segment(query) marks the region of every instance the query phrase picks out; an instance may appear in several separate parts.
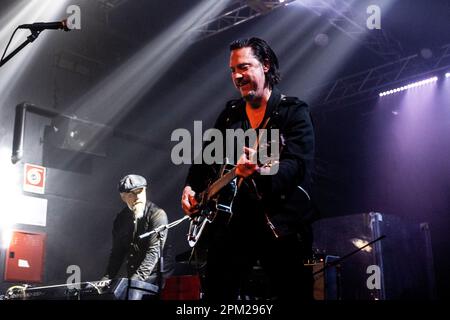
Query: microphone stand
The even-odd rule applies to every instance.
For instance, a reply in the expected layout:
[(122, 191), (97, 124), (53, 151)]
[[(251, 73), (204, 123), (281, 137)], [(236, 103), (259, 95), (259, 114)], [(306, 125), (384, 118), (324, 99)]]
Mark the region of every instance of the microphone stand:
[[(20, 51), (27, 45), (37, 39), (41, 31), (36, 30), (32, 30), (31, 33), (23, 43), (7, 56), (3, 59), (0, 62), (0, 67), (1, 67), (5, 64), (14, 56)], [(6, 53), (6, 51), (9, 45), (9, 43), (7, 47), (5, 50)], [(12, 41), (12, 36), (11, 39)]]
[(163, 269), (164, 265), (163, 250), (163, 241), (164, 236), (163, 231), (167, 230), (179, 224), (183, 221), (190, 218), (187, 215), (182, 218), (168, 224), (162, 225), (149, 232), (143, 234), (139, 236), (140, 240), (153, 234), (157, 234), (159, 246), (159, 252), (158, 269), (159, 267), (158, 276), (158, 292), (157, 294), (159, 298), (161, 297), (163, 282)]

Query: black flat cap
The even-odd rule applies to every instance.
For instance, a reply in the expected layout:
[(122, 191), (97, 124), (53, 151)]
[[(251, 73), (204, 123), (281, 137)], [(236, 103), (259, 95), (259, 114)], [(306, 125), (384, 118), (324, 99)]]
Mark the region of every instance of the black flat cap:
[(118, 186), (119, 192), (130, 192), (136, 189), (147, 187), (147, 182), (145, 178), (139, 175), (132, 174), (128, 174), (130, 175), (127, 175), (121, 179)]

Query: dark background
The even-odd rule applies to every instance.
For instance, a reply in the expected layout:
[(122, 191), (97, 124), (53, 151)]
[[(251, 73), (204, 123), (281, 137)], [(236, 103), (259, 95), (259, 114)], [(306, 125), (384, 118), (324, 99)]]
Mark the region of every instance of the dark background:
[[(78, 152), (60, 142), (67, 139), (67, 132), (52, 133), (50, 119), (32, 114), (27, 119), (24, 158), (13, 167), (6, 156), (1, 163), (5, 170), (16, 173), (21, 181), (23, 163), (28, 162), (48, 167), (46, 194), (40, 197), (48, 198), (47, 227), (16, 225), (17, 229), (47, 233), (44, 284), (64, 283), (67, 279), (66, 268), (70, 265), (81, 266), (83, 281), (100, 279), (103, 274), (110, 248), (112, 221), (122, 206), (116, 187), (121, 176), (131, 172), (143, 175), (149, 179), (149, 198), (167, 211), (170, 222), (181, 218), (180, 197), (188, 165), (174, 165), (171, 160), (171, 133), (179, 127), (193, 131), (193, 120), (202, 120), (204, 130), (211, 125), (226, 101), (237, 96), (230, 80), (228, 65), (228, 43), (237, 38), (256, 36), (266, 39), (278, 54), (282, 75), (281, 90), (287, 94), (297, 96), (310, 104), (316, 128), (317, 148), (316, 182), (319, 206), (324, 219), (373, 211), (400, 217), (409, 223), (428, 222), (430, 226), (439, 299), (448, 298), (450, 262), (449, 258), (450, 164), (450, 83), (443, 81), (424, 89), (385, 98), (371, 97), (355, 103), (339, 101), (331, 105), (321, 105), (311, 89), (326, 82), (389, 62), (330, 25), (325, 16), (320, 17), (300, 6), (292, 4), (246, 22), (200, 41), (189, 42), (178, 24), (199, 1), (154, 1), (132, 0), (107, 10), (99, 1), (53, 1), (62, 8), (55, 16), (36, 19), (51, 21), (63, 16), (69, 3), (81, 6), (82, 29), (65, 33), (61, 31), (46, 31), (0, 70), (0, 146), (9, 155), (11, 151), (15, 106), (23, 101), (105, 126), (102, 136), (96, 135), (92, 126), (84, 125), (84, 135), (96, 143), (90, 153)], [(378, 4), (381, 8), (382, 27), (400, 42), (403, 56), (420, 53), (423, 48), (434, 49), (450, 42), (450, 6), (448, 1), (377, 1), (359, 1), (352, 9), (365, 18), (367, 5)], [(7, 28), (13, 10), (28, 1), (2, 1), (0, 5), (2, 51), (15, 27)], [(189, 250), (185, 238), (188, 222), (169, 232), (169, 243), (176, 255)], [(1, 215), (14, 215), (14, 209), (3, 191)], [(313, 41), (319, 33), (327, 33), (330, 42), (324, 47)], [(21, 186), (4, 183), (2, 190), (21, 190)], [(35, 22), (25, 15), (17, 24)], [(13, 284), (0, 281), (1, 292)]]

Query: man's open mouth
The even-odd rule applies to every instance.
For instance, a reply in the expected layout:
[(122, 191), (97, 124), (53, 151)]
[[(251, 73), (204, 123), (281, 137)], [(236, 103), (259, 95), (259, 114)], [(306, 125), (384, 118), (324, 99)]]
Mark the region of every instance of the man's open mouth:
[(239, 89), (240, 88), (250, 83), (249, 81), (244, 81), (242, 82), (236, 83), (236, 85)]

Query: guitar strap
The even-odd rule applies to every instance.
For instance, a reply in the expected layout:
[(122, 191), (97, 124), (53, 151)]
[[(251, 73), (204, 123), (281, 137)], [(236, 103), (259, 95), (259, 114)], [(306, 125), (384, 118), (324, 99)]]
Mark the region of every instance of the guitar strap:
[[(261, 136), (261, 132), (260, 132), (257, 137), (255, 142), (252, 148), (253, 150), (257, 150)], [(238, 177), (237, 186), (238, 191), (240, 187), (241, 187), (242, 183), (245, 179), (241, 177)], [(264, 129), (266, 128), (268, 123), (270, 119), (270, 117), (268, 117), (263, 124), (262, 127), (258, 128), (259, 130)], [(251, 179), (252, 183), (256, 191), (256, 185), (253, 179)], [(258, 198), (260, 198), (260, 195), (257, 193)]]
[[(278, 110), (279, 110), (280, 103), (286, 95), (281, 94), (280, 98), (276, 106), (272, 112), (272, 115), (277, 115), (279, 114)], [(255, 191), (256, 197), (257, 195), (258, 200), (262, 200), (262, 196), (261, 195), (258, 191), (258, 189), (254, 180), (254, 179), (250, 178), (249, 180), (250, 180)], [(257, 128), (260, 129), (266, 129), (271, 119), (271, 116), (268, 116), (261, 127)], [(258, 135), (253, 148), (255, 150), (257, 150), (259, 143), (261, 135), (261, 133)], [(238, 178), (237, 185), (238, 190), (245, 179), (241, 178)]]

